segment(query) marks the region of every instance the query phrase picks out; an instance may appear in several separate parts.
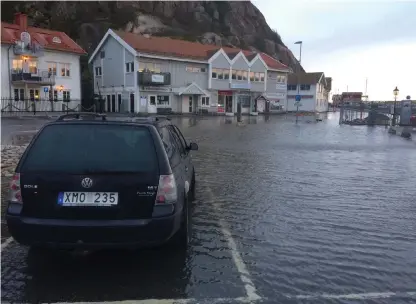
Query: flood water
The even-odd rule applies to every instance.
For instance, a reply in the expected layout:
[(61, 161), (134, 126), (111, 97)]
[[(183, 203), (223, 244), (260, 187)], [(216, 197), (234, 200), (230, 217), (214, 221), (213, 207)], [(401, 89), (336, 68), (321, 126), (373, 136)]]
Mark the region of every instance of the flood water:
[(416, 303), (416, 142), (389, 134), (384, 127), (375, 127), (338, 125), (338, 113), (329, 113), (327, 118), (318, 123), (294, 122), (293, 116), (243, 117), (243, 123), (238, 123), (236, 118), (214, 117), (173, 119), (183, 132), (186, 138), (199, 143), (199, 151), (193, 153), (197, 176), (197, 196), (193, 216), (193, 240), (190, 250), (183, 254), (158, 249), (135, 252), (100, 252), (81, 257), (60, 256), (49, 260), (33, 259), (27, 248), (12, 243), (2, 251), (2, 301), (43, 302), (110, 301), (154, 299), (189, 299), (193, 303), (240, 302), (249, 299), (262, 303)]

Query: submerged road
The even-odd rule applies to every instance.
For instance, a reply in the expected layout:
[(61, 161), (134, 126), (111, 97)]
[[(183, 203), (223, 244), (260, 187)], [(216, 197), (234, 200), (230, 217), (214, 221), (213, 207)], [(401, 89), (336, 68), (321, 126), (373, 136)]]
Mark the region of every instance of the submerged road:
[(35, 303), (52, 302), (96, 302), (133, 301), (117, 303), (378, 303), (416, 303), (416, 142), (387, 134), (383, 127), (375, 127), (338, 125), (338, 113), (330, 113), (323, 122), (294, 124), (294, 117), (273, 116), (268, 119), (264, 117), (244, 117), (244, 124), (237, 124), (236, 120), (222, 117), (173, 119), (183, 131), (186, 138), (198, 142), (200, 150), (193, 154), (197, 172), (197, 199), (193, 213), (193, 242), (188, 252), (180, 253), (159, 249), (136, 251), (102, 251), (76, 257), (64, 254), (51, 257), (37, 258), (27, 248), (11, 242), (2, 247), (2, 301)]

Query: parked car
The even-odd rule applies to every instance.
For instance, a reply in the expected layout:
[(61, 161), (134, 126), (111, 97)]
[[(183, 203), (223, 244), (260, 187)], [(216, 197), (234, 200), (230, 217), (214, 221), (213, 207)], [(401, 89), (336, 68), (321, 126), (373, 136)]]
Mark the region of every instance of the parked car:
[(138, 118), (108, 118), (104, 115), (88, 113), (74, 113), (61, 116), (55, 121), (47, 124), (37, 133), (20, 159), (11, 183), (6, 218), (9, 231), (15, 240), (19, 243), (39, 248), (57, 247), (68, 248), (151, 246), (170, 242), (183, 248), (188, 246), (190, 238), (191, 218), (190, 205), (195, 196), (195, 171), (189, 151), (198, 150), (198, 144), (192, 143), (188, 144), (178, 127), (171, 123), (170, 119), (161, 116)]

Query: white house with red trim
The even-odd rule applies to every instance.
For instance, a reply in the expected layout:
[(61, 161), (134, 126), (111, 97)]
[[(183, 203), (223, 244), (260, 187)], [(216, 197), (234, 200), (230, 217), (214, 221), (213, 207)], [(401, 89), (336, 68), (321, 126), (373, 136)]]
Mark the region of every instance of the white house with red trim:
[(288, 67), (279, 61), (265, 54), (234, 48), (209, 45), (164, 37), (154, 37), (109, 29), (89, 59), (94, 72), (94, 92), (103, 96), (105, 100), (105, 110), (109, 112), (126, 111), (130, 112), (159, 113), (173, 112), (182, 113), (211, 112), (232, 115), (239, 111), (253, 115), (265, 111), (283, 111), (286, 100)]
[[(79, 109), (81, 102), (81, 77), (80, 56), (87, 54), (84, 50), (66, 34), (62, 32), (28, 26), (27, 14), (17, 13), (13, 24), (1, 22), (1, 89), (2, 109), (11, 105), (18, 109), (30, 108), (34, 100), (38, 110), (50, 110), (52, 103), (55, 111), (66, 109), (65, 104), (71, 109)], [(55, 102), (42, 102), (46, 100)]]

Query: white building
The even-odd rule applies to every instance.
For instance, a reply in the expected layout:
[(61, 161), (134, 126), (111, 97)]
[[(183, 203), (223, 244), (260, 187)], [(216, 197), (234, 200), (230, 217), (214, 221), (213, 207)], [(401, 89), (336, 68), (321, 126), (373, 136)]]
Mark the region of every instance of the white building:
[(316, 112), (324, 112), (328, 111), (329, 94), (330, 94), (332, 83), (332, 78), (325, 76), (323, 72), (315, 72), (309, 73), (290, 74), (288, 78), (287, 94), (287, 107), (288, 111), (297, 111), (295, 96), (300, 95), (301, 99), (299, 109), (299, 111)]
[(51, 110), (51, 104), (55, 111), (61, 111), (66, 105), (71, 109), (76, 109), (80, 107), (81, 99), (81, 79), (80, 56), (87, 53), (67, 35), (61, 32), (28, 26), (27, 14), (17, 13), (14, 24), (1, 22), (1, 87), (2, 109), (9, 107), (24, 109), (31, 109), (34, 100), (37, 110)]

